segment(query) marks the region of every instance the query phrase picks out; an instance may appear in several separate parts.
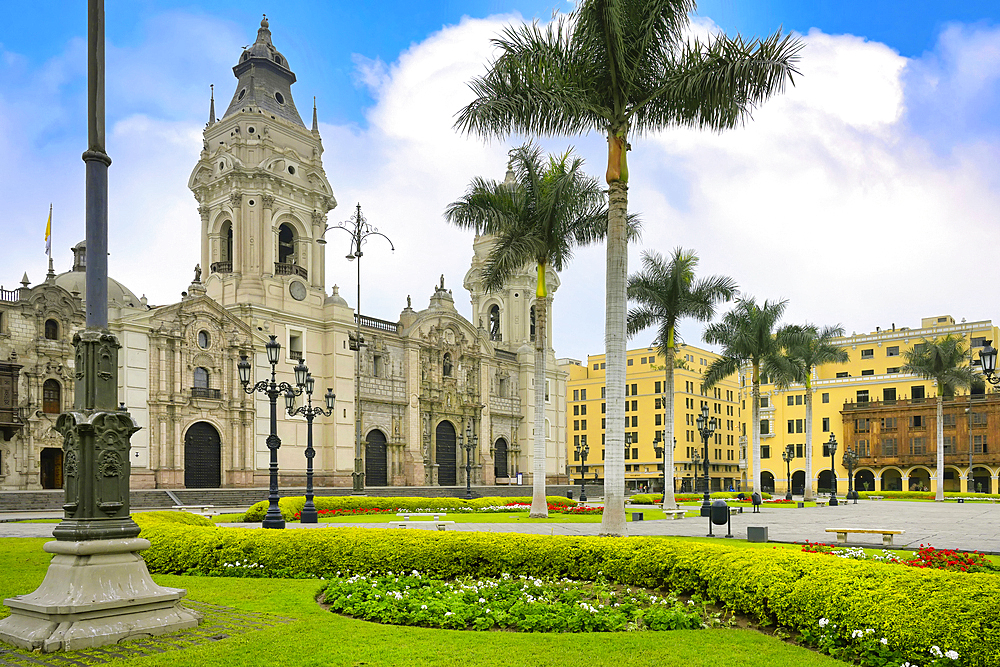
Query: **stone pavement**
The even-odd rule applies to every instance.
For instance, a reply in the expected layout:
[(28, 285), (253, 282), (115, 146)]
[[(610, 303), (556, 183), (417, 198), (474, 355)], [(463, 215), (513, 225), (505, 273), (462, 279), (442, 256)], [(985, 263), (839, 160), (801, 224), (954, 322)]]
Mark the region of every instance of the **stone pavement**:
[[(878, 528), (904, 530), (904, 534), (895, 537), (894, 546), (913, 549), (921, 545), (1000, 554), (1000, 504), (987, 503), (860, 501), (856, 504), (843, 503), (837, 507), (791, 508), (762, 508), (758, 515), (749, 511), (732, 516), (732, 533), (735, 538), (746, 539), (748, 526), (767, 526), (770, 541), (835, 543), (836, 535), (824, 532), (826, 528)], [(597, 535), (600, 529), (600, 523), (457, 523), (448, 528), (461, 531), (512, 532), (552, 535)], [(680, 520), (628, 522), (629, 535), (707, 536), (709, 520), (699, 517), (687, 517)], [(0, 537), (49, 537), (55, 524), (0, 523)], [(350, 526), (387, 529), (385, 523), (330, 524), (306, 524), (288, 523), (288, 529), (322, 529), (327, 527)], [(881, 535), (849, 535), (850, 543), (871, 547), (881, 547)], [(726, 525), (712, 529), (719, 536), (725, 536)], [(260, 524), (227, 524), (255, 528)], [(628, 511), (641, 511), (642, 507), (631, 507)]]

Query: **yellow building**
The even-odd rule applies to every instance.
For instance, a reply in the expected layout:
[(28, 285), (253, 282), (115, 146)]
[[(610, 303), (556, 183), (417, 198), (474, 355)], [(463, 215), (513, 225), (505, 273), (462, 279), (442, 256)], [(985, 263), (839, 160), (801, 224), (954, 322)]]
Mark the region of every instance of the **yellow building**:
[[(919, 328), (878, 328), (873, 333), (848, 335), (834, 341), (850, 353), (848, 363), (824, 365), (813, 371), (812, 471), (805, 470), (805, 388), (801, 383), (782, 390), (771, 384), (762, 384), (760, 413), (762, 488), (783, 494), (789, 484), (786, 464), (780, 455), (790, 445), (796, 457), (790, 462), (792, 493), (802, 494), (807, 479), (816, 491), (830, 489), (831, 463), (825, 444), (833, 433), (839, 445), (833, 461), (839, 494), (848, 490), (848, 474), (842, 460), (846, 445), (861, 456), (854, 477), (861, 490), (936, 489), (936, 430), (934, 408), (937, 389), (933, 381), (902, 372), (903, 354), (917, 343), (950, 334), (963, 336), (973, 368), (979, 365), (978, 353), (987, 340), (998, 341), (998, 329), (988, 320), (956, 323), (951, 316), (924, 318)], [(976, 485), (996, 491), (1000, 460), (998, 441), (989, 451), (985, 406), (981, 433), (971, 421), (980, 413), (976, 406), (1000, 404), (990, 396), (977, 403), (962, 395), (947, 404), (946, 413), (961, 413), (960, 422), (968, 417), (969, 427), (963, 431), (954, 414), (944, 416), (946, 449), (945, 490), (967, 490), (970, 469)], [(741, 377), (740, 406), (749, 419), (751, 392), (748, 369)], [(998, 411), (990, 406), (989, 415)]]
[[(743, 411), (736, 375), (709, 390), (702, 390), (701, 383), (704, 372), (719, 355), (691, 346), (680, 346), (677, 353), (677, 367), (674, 374), (674, 433), (676, 444), (674, 452), (674, 485), (677, 492), (695, 490), (694, 476), (703, 474), (701, 466), (695, 473), (695, 457), (704, 455), (703, 443), (695, 424), (703, 404), (708, 406), (710, 416), (718, 419), (718, 427), (709, 441), (710, 478), (712, 490), (738, 489), (745, 476), (739, 458)], [(627, 490), (646, 489), (652, 491), (663, 491), (663, 446), (665, 359), (653, 347), (627, 351), (625, 478)], [(561, 367), (569, 372), (567, 391), (567, 459), (571, 480), (578, 481), (581, 475), (581, 461), (577, 451), (585, 445), (589, 448), (587, 482), (603, 483), (605, 450), (605, 355), (588, 356), (587, 364), (572, 363)]]

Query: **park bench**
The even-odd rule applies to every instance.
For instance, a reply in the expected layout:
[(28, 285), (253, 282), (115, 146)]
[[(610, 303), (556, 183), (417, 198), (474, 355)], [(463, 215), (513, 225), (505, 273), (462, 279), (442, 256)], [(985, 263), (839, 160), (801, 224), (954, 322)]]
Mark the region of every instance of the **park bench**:
[(174, 505), (172, 509), (180, 511), (185, 511), (210, 517), (216, 514), (214, 505)]
[(446, 515), (446, 512), (428, 513), (406, 512), (398, 512), (395, 516), (402, 517), (405, 522), (411, 519), (409, 518), (414, 516), (418, 517), (433, 517), (433, 520), (437, 521), (441, 517)]
[(663, 510), (665, 515), (666, 515), (671, 519), (677, 520), (678, 519), (682, 519), (685, 515), (687, 511), (686, 509), (675, 509), (673, 510)]
[(402, 521), (395, 521), (389, 522), (389, 528), (399, 528), (404, 529), (412, 527), (433, 526), (440, 531), (445, 531), (448, 525), (454, 525), (455, 521), (427, 520), (412, 521), (404, 520)]
[(881, 534), (883, 538), (883, 546), (891, 546), (893, 542), (893, 536), (902, 534), (906, 531), (898, 530), (876, 529), (868, 529), (858, 528), (846, 529), (828, 528), (825, 532), (833, 532), (837, 534), (837, 542), (840, 544), (846, 544), (848, 533), (871, 534)]
[(869, 500), (883, 500), (885, 496), (877, 495), (871, 495), (867, 496)]

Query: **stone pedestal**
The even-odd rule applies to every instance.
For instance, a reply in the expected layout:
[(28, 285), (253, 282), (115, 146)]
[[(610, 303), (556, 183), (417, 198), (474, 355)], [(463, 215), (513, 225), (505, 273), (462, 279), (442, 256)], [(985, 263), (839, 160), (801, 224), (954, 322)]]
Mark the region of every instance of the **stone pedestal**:
[(43, 583), (33, 593), (4, 600), (12, 614), (0, 622), (0, 640), (24, 649), (44, 651), (77, 650), (116, 643), (125, 639), (170, 633), (197, 626), (202, 615), (182, 606), (179, 601), (185, 594), (185, 590), (161, 587), (153, 582), (139, 552), (150, 547), (148, 540), (132, 538), (74, 542), (54, 541), (44, 545), (44, 551), (54, 554)]

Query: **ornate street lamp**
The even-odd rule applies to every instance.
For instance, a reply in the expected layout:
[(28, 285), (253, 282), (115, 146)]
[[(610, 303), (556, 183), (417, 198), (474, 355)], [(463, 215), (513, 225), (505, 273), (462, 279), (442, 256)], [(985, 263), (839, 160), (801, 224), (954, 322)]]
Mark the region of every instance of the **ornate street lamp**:
[(858, 461), (858, 457), (851, 447), (848, 447), (843, 454), (843, 465), (848, 471), (848, 475), (849, 489), (846, 498), (848, 500), (853, 500), (857, 505), (858, 494), (853, 486), (853, 471)]
[[(312, 399), (315, 383), (315, 379), (311, 374), (307, 374), (305, 382), (305, 390), (307, 397), (307, 404), (298, 408), (294, 408), (295, 394), (290, 388), (285, 392), (286, 408), (289, 416), (304, 415), (307, 421), (307, 444), (305, 455), (307, 462), (306, 485), (306, 501), (300, 516), (300, 523), (318, 523), (318, 515), (313, 498), (313, 460), (315, 456), (315, 451), (313, 447), (313, 421), (316, 416), (321, 415), (329, 417), (334, 413), (336, 395), (332, 393), (332, 388), (328, 388), (325, 398), (327, 409), (312, 406)], [(304, 360), (300, 360), (300, 365), (304, 365)]]
[(380, 232), (362, 216), (360, 202), (356, 207), (355, 217), (328, 228), (342, 229), (352, 235), (350, 251), (346, 258), (350, 261), (357, 259), (357, 299), (355, 316), (356, 330), (354, 334), (349, 334), (350, 349), (355, 352), (355, 439), (356, 451), (354, 471), (352, 475), (354, 493), (362, 492), (365, 487), (365, 478), (362, 449), (362, 422), (360, 388), (360, 354), (365, 342), (360, 330), (361, 322), (360, 305), (361, 283), (361, 258), (363, 254), (362, 247), (370, 236), (380, 236), (389, 242), (390, 248), (394, 252), (394, 245), (386, 235)]
[(996, 385), (1000, 384), (1000, 378), (996, 374), (997, 350), (991, 346), (992, 340), (986, 340), (984, 346), (979, 352), (984, 379), (992, 385)]
[(704, 446), (704, 456), (703, 461), (705, 482), (705, 486), (701, 511), (701, 516), (705, 517), (709, 517), (711, 513), (710, 486), (709, 467), (709, 440), (714, 433), (717, 427), (717, 419), (714, 417), (709, 418), (709, 409), (707, 405), (703, 405), (701, 413), (696, 420), (698, 430), (702, 438)]
[(831, 466), (830, 470), (831, 474), (831, 494), (829, 504), (831, 506), (838, 506), (837, 493), (837, 480), (834, 465), (834, 458), (837, 448), (837, 443), (833, 432), (831, 432), (830, 437), (827, 443), (828, 452), (831, 459)]
[(472, 427), (472, 420), (470, 419), (467, 425), (464, 439), (459, 434), (460, 446), (466, 451), (466, 475), (467, 491), (464, 499), (471, 499), (474, 497), (471, 490), (472, 453), (476, 450), (478, 438), (473, 432)]
[(699, 480), (699, 470), (702, 458), (700, 453), (696, 448), (692, 453), (690, 458), (693, 471), (692, 486), (692, 490), (695, 494), (698, 492)]
[(265, 443), (270, 451), (269, 479), (269, 507), (262, 524), (263, 528), (282, 529), (286, 526), (278, 505), (278, 469), (277, 452), (280, 447), (281, 441), (276, 432), (277, 426), (277, 397), (290, 391), (294, 395), (301, 394), (308, 375), (308, 369), (301, 359), (294, 368), (296, 387), (285, 382), (277, 383), (276, 378), (276, 368), (280, 355), (280, 346), (275, 335), (270, 335), (270, 339), (265, 345), (268, 361), (271, 366), (271, 380), (262, 380), (250, 387), (252, 366), (246, 355), (241, 355), (237, 365), (240, 381), (246, 394), (263, 393), (268, 397), (270, 404), (270, 433)]
[(782, 460), (786, 463), (786, 471), (787, 475), (786, 480), (787, 484), (786, 489), (785, 500), (792, 500), (790, 462), (795, 458), (794, 445), (788, 444), (781, 456)]
[(580, 471), (581, 469), (581, 487), (579, 496), (579, 500), (586, 503), (587, 499), (585, 492), (585, 480), (588, 469), (586, 463), (589, 452), (589, 445), (584, 442), (581, 446), (578, 442), (575, 446), (577, 457), (581, 462)]

